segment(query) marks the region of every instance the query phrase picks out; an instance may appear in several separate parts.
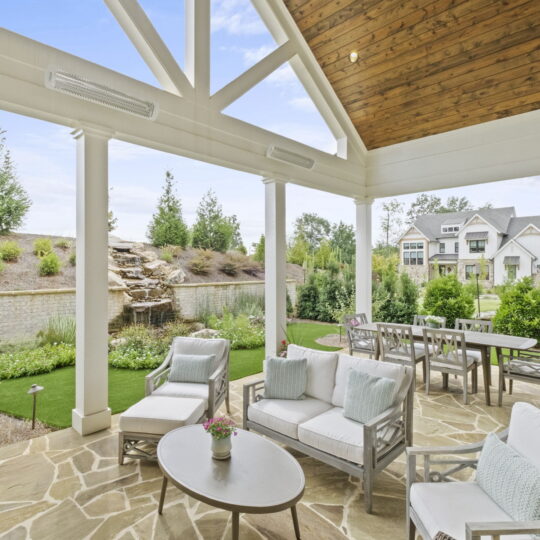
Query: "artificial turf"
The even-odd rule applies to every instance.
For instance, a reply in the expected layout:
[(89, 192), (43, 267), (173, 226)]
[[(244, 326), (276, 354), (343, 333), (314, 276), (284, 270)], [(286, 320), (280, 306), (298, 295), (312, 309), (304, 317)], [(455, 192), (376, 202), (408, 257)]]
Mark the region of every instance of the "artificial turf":
[[(75, 367), (67, 367), (45, 374), (0, 381), (0, 411), (18, 417), (30, 418), (32, 413), (32, 398), (26, 393), (33, 382), (45, 388), (38, 396), (37, 417), (44, 423), (54, 427), (62, 428), (71, 426), (71, 412), (75, 405)], [(113, 414), (121, 412), (144, 397), (144, 377), (151, 370), (136, 370), (109, 368), (109, 405)], [(315, 340), (328, 334), (337, 332), (337, 326), (313, 323), (293, 323), (288, 325), (288, 340), (297, 344), (321, 350), (338, 350), (335, 348), (318, 345)], [(264, 358), (264, 348), (249, 350), (239, 350), (231, 351), (230, 360), (230, 379), (235, 380), (250, 375), (261, 372)]]

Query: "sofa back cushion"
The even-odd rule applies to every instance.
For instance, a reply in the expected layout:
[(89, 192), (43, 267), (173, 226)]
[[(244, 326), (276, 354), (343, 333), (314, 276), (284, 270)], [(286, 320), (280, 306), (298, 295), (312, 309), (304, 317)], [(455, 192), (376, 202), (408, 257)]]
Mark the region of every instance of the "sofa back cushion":
[(391, 407), (394, 399), (396, 387), (396, 381), (385, 377), (376, 377), (359, 370), (351, 369), (349, 371), (346, 391), (345, 395), (343, 415), (348, 418), (365, 424)]
[(522, 402), (518, 402), (513, 407), (509, 426), (508, 445), (514, 449), (534, 464), (540, 470), (540, 409), (530, 404)]
[(396, 381), (396, 390), (393, 403), (401, 401), (404, 397), (412, 377), (412, 369), (399, 365), (365, 358), (355, 357), (344, 354), (339, 354), (334, 390), (332, 398), (332, 405), (339, 407), (343, 407), (347, 385), (348, 374), (351, 369), (355, 369), (363, 372), (375, 377), (385, 377)]
[(229, 349), (229, 342), (225, 339), (209, 339), (185, 337), (176, 337), (172, 343), (173, 354), (200, 355), (215, 355), (215, 359), (212, 368), (211, 372), (215, 371), (227, 357)]
[(170, 373), (168, 378), (169, 382), (184, 383), (195, 383), (208, 384), (208, 379), (212, 373), (212, 369), (215, 362), (215, 355), (174, 354), (172, 358)]
[(265, 386), (264, 397), (268, 399), (278, 399), (295, 400), (304, 399), (307, 380), (307, 361), (305, 358), (301, 359), (280, 358), (267, 358), (265, 368)]
[(287, 350), (287, 358), (294, 359), (299, 359), (306, 358), (307, 362), (307, 376), (306, 395), (329, 403), (331, 402), (334, 389), (336, 371), (338, 360), (338, 354), (333, 352), (319, 351), (291, 344)]
[(501, 508), (515, 520), (520, 521), (529, 521), (540, 520), (540, 470), (536, 466), (514, 449), (500, 440), (494, 433), (488, 435), (478, 461), (476, 480), (480, 486)]

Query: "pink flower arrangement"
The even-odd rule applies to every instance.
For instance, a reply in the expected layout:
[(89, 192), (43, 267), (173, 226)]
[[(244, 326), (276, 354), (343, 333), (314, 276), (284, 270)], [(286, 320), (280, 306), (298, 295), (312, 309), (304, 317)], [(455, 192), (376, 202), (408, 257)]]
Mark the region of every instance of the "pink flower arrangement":
[(279, 352), (279, 356), (282, 357), (286, 357), (287, 355), (287, 349), (288, 345), (287, 340), (282, 340), (280, 344)]
[(236, 437), (237, 433), (236, 431), (237, 429), (235, 424), (232, 420), (225, 417), (215, 417), (217, 418), (212, 418), (203, 423), (203, 427), (213, 438), (218, 440), (227, 438), (234, 434)]

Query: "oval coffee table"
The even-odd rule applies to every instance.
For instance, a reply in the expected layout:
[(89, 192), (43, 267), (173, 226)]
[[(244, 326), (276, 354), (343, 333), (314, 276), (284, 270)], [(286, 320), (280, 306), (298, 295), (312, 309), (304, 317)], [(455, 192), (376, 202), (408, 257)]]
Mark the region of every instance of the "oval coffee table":
[(158, 512), (162, 513), (166, 490), (168, 481), (195, 499), (216, 507), (231, 511), (233, 517), (232, 536), (234, 540), (239, 539), (239, 513), (272, 513), (291, 508), (293, 522), (296, 538), (301, 539), (295, 504), (301, 499), (304, 492), (305, 480), (304, 474), (299, 464), (293, 456), (273, 442), (253, 433), (239, 429), (232, 442), (231, 458), (227, 460), (213, 460), (211, 452), (211, 436), (203, 430), (202, 425), (191, 425), (172, 430), (160, 439), (157, 450), (158, 463), (164, 475)]

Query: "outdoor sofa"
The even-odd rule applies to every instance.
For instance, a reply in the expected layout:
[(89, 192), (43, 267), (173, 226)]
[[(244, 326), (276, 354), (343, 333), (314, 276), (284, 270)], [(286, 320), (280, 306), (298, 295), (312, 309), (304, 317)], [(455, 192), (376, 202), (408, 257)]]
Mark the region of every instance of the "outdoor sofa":
[[(304, 399), (295, 400), (283, 399), (269, 399), (264, 397), (264, 379), (243, 386), (243, 407), (244, 429), (254, 430), (316, 459), (363, 480), (366, 511), (371, 513), (372, 507), (374, 477), (400, 455), (412, 442), (414, 380), (412, 368), (333, 352), (325, 352), (289, 345), (286, 357), (296, 359), (307, 358), (307, 384)], [(345, 394), (349, 372), (354, 369), (376, 377), (383, 377), (395, 381), (395, 393), (391, 407), (365, 424), (347, 418), (343, 415)]]

